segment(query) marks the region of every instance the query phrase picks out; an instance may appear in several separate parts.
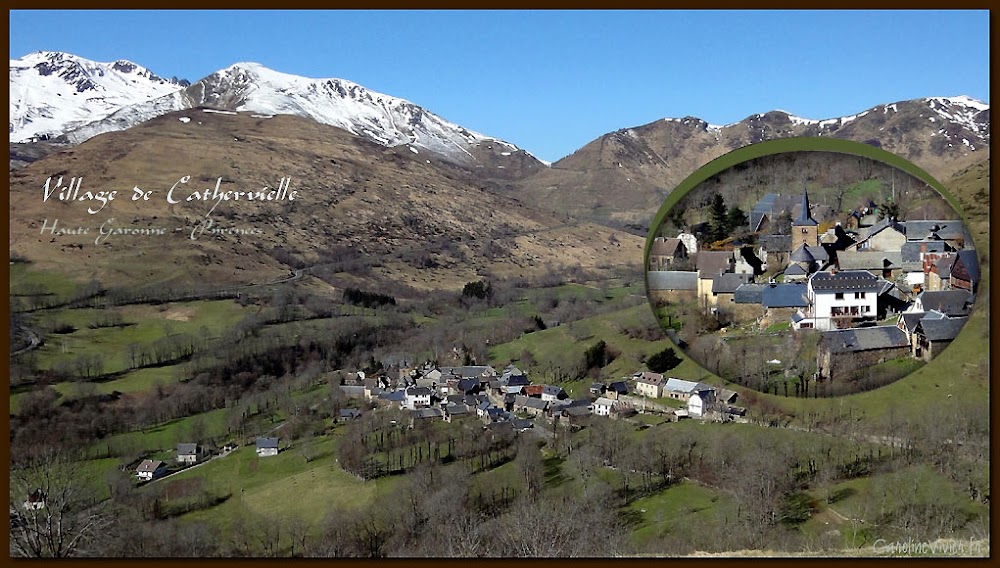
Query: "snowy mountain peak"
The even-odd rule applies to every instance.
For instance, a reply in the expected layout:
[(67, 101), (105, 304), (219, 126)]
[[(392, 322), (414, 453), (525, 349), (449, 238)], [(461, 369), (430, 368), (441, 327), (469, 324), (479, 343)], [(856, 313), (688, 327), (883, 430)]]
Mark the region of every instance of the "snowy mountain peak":
[(183, 88), (184, 83), (160, 78), (148, 69), (125, 59), (105, 64), (62, 52), (39, 51), (10, 61), (10, 141), (16, 142), (58, 135), (93, 121), (102, 119), (124, 106), (154, 99)]
[[(476, 162), (474, 146), (494, 139), (447, 121), (410, 101), (376, 92), (347, 80), (336, 78), (311, 78), (275, 71), (257, 62), (238, 62), (209, 75), (181, 91), (169, 93), (161, 97), (126, 106), (106, 118), (67, 132), (67, 138), (72, 142), (80, 142), (103, 132), (121, 130), (166, 113), (201, 106), (271, 115), (290, 114), (309, 118), (321, 123), (337, 127), (387, 147), (408, 145), (412, 148), (422, 149), (456, 162)], [(496, 142), (514, 151), (519, 149), (514, 145), (497, 140)]]

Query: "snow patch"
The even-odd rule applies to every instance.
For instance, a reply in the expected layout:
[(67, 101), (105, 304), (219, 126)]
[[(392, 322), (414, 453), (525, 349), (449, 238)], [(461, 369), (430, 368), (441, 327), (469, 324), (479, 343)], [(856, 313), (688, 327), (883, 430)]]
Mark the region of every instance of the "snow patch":
[(186, 117), (179, 117), (179, 121), (186, 124), (190, 122), (191, 120), (190, 118), (185, 116)]
[(218, 114), (231, 115), (236, 115), (239, 113), (225, 110), (213, 109), (203, 109), (203, 112), (208, 113)]
[(409, 150), (415, 154), (419, 154), (419, 152), (416, 147), (410, 146), (409, 145)]

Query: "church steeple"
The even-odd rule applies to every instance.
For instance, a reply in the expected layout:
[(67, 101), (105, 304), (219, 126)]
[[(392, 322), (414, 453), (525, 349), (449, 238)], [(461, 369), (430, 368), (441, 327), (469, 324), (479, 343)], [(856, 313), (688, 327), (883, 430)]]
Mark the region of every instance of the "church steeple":
[(798, 216), (792, 223), (792, 249), (794, 250), (801, 245), (811, 246), (815, 246), (819, 245), (818, 231), (818, 222), (812, 218), (809, 209), (809, 203), (807, 189), (803, 187), (801, 202), (801, 209)]
[(799, 216), (793, 223), (793, 227), (810, 226), (816, 226), (819, 224), (810, 216), (808, 195), (805, 186), (803, 190), (801, 202), (801, 210)]

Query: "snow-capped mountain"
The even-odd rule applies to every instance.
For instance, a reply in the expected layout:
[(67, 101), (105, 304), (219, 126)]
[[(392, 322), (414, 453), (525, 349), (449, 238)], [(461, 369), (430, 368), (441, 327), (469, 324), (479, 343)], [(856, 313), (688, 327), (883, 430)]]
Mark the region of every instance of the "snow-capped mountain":
[(106, 117), (122, 107), (155, 99), (180, 90), (187, 86), (186, 82), (158, 77), (148, 69), (126, 60), (105, 63), (93, 61), (67, 53), (40, 51), (10, 61), (10, 110), (9, 129), (11, 143), (59, 135), (83, 125)]
[(256, 63), (238, 63), (204, 78), (184, 89), (150, 100), (124, 107), (105, 118), (66, 132), (67, 141), (78, 143), (101, 133), (125, 129), (165, 113), (202, 106), (271, 115), (288, 114), (306, 117), (328, 125), (335, 126), (387, 147), (407, 145), (415, 152), (422, 150), (460, 162), (473, 162), (476, 144), (493, 141), (516, 153), (517, 147), (456, 125), (406, 100), (375, 92), (353, 82), (337, 78), (315, 79), (278, 72)]

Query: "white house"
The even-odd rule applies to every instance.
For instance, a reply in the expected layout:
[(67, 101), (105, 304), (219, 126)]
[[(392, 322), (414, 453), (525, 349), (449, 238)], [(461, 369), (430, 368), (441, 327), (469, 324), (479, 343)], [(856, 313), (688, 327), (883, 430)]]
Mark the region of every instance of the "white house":
[(410, 387), (405, 390), (405, 396), (404, 407), (410, 410), (413, 410), (430, 406), (431, 401), (430, 400), (432, 392), (430, 388), (424, 387)]
[(541, 395), (541, 400), (547, 402), (563, 399), (569, 397), (562, 387), (550, 385), (545, 385), (542, 390)]
[(880, 287), (879, 279), (866, 270), (833, 272), (817, 272), (810, 276), (807, 286), (807, 298), (811, 307), (815, 328), (824, 331), (837, 329), (836, 320), (875, 320), (877, 312), (877, 300)]
[(617, 401), (615, 401), (605, 397), (600, 397), (593, 403), (593, 413), (598, 416), (610, 416), (611, 413)]
[(163, 475), (166, 470), (166, 465), (163, 461), (146, 459), (141, 462), (136, 471), (136, 475), (140, 481), (149, 481)]
[(690, 416), (697, 417), (703, 416), (709, 405), (712, 401), (714, 391), (711, 389), (703, 389), (691, 394), (688, 400), (687, 409)]
[(279, 439), (272, 437), (258, 437), (256, 440), (256, 452), (259, 457), (276, 456), (279, 452)]
[(708, 390), (714, 390), (709, 386), (701, 383), (672, 378), (668, 378), (664, 385), (663, 392), (663, 396), (679, 400), (687, 400), (692, 394)]

